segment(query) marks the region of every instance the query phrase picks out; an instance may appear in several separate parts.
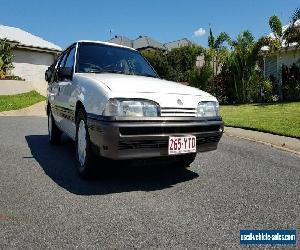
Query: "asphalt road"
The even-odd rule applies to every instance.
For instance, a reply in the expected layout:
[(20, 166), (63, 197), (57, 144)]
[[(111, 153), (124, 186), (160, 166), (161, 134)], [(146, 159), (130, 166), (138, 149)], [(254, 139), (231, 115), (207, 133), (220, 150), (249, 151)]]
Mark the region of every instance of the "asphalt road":
[(239, 245), (239, 229), (275, 229), (296, 228), (300, 232), (300, 158), (292, 154), (249, 141), (223, 136), (217, 151), (200, 154), (189, 170), (172, 167), (131, 167), (123, 164), (115, 167), (105, 166), (106, 171), (99, 171), (97, 179), (89, 182), (80, 180), (74, 166), (74, 146), (70, 140), (64, 139), (63, 144), (56, 147), (48, 145), (46, 130), (47, 123), (46, 118), (20, 117), (0, 117), (0, 248), (22, 247), (29, 248), (87, 248), (91, 247), (104, 248), (216, 248), (220, 247), (229, 248), (246, 247)]

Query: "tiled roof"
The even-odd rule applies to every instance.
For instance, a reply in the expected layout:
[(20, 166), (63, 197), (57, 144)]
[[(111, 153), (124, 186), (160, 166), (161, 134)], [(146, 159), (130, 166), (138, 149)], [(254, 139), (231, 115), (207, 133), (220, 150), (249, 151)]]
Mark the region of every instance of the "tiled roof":
[(116, 36), (109, 40), (108, 41), (108, 42), (117, 44), (133, 48), (138, 50), (150, 48), (157, 49), (165, 50), (169, 50), (170, 51), (171, 49), (189, 45), (193, 44), (191, 41), (186, 38), (181, 39), (163, 44), (157, 41), (150, 37), (146, 36), (140, 36), (136, 39), (132, 40), (124, 36)]
[(140, 36), (134, 40), (133, 41), (133, 48), (138, 49), (150, 48), (161, 49), (165, 50), (165, 48), (162, 44), (155, 40), (149, 37), (145, 36)]
[(120, 45), (126, 46), (129, 47), (133, 47), (133, 41), (128, 38), (124, 36), (115, 36), (115, 37), (109, 40), (108, 42), (113, 43)]
[(169, 51), (175, 48), (178, 48), (183, 46), (187, 46), (192, 44), (192, 42), (186, 38), (184, 38), (182, 39), (166, 43), (164, 45)]
[(15, 42), (16, 42), (18, 46), (22, 46), (31, 48), (46, 49), (46, 50), (61, 51), (61, 47), (58, 46), (41, 38), (23, 30), (22, 29), (8, 26), (0, 25), (0, 39), (5, 39), (5, 37), (8, 41)]

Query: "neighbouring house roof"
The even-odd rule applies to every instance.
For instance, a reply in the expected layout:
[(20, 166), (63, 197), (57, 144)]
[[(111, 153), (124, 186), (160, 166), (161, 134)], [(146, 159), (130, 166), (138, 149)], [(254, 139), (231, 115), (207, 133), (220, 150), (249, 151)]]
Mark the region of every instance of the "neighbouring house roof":
[(146, 36), (140, 36), (136, 39), (132, 40), (124, 36), (116, 36), (109, 40), (108, 41), (108, 42), (117, 44), (133, 48), (138, 50), (147, 49), (157, 49), (166, 50), (170, 51), (171, 49), (176, 48), (193, 44), (191, 41), (186, 38), (184, 38), (174, 41), (163, 44), (150, 37)]
[(136, 50), (143, 49), (151, 48), (156, 49), (160, 49), (165, 50), (165, 47), (159, 42), (147, 36), (140, 36), (134, 40), (133, 41), (133, 48), (138, 49)]
[(124, 36), (116, 36), (114, 37), (107, 42), (114, 43), (120, 45), (126, 46), (127, 47), (131, 47), (132, 49), (133, 45), (133, 41), (130, 39)]
[(22, 29), (8, 26), (0, 25), (0, 39), (6, 39), (17, 47), (22, 48), (45, 51), (56, 52), (61, 52), (61, 47), (45, 40), (41, 38), (23, 30)]
[(192, 44), (192, 42), (186, 38), (182, 38), (184, 39), (180, 39), (175, 41), (169, 42), (164, 44), (164, 47), (166, 47), (166, 49), (170, 51), (171, 50), (175, 48), (178, 48), (183, 46), (187, 46)]

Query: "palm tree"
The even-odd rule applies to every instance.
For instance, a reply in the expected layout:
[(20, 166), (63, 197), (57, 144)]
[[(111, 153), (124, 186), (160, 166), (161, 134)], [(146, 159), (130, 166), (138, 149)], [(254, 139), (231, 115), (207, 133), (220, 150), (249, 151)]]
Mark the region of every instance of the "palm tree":
[(269, 46), (271, 50), (272, 51), (276, 51), (282, 48), (283, 40), (282, 22), (280, 20), (277, 15), (274, 15), (269, 18), (269, 25), (272, 32), (272, 36), (269, 37)]
[(217, 75), (220, 66), (228, 56), (228, 52), (227, 48), (223, 45), (226, 41), (229, 44), (231, 44), (231, 40), (230, 36), (226, 33), (222, 32), (215, 38), (212, 32), (212, 30), (210, 27), (210, 33), (208, 39), (208, 44), (209, 48), (208, 53), (209, 58), (212, 62), (212, 64), (214, 75)]
[(251, 87), (253, 83), (259, 74), (257, 70), (257, 62), (260, 56), (260, 51), (262, 47), (268, 44), (268, 39), (262, 38), (257, 41), (255, 41), (254, 37), (250, 31), (247, 30), (242, 32), (238, 35), (237, 39), (231, 42), (232, 50), (230, 54), (227, 59), (226, 64), (230, 73), (233, 85), (234, 92), (238, 102), (242, 103), (248, 101), (250, 93)]
[(240, 34), (239, 34), (236, 40), (232, 42), (233, 50), (228, 60), (232, 74), (234, 82), (234, 86), (238, 102), (245, 102), (246, 98), (247, 90), (249, 81), (253, 72), (255, 68), (256, 62), (256, 56), (254, 53), (255, 43), (253, 35), (248, 31), (244, 31)]

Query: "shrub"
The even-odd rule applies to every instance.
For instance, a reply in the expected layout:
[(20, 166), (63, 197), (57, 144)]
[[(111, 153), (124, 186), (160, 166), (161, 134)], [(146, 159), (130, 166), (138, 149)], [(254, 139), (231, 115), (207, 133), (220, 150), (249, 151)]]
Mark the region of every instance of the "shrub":
[(203, 48), (199, 46), (193, 45), (188, 45), (190, 46), (185, 46), (178, 48), (173, 49), (169, 52), (165, 52), (160, 50), (148, 50), (142, 51), (143, 56), (147, 59), (156, 71), (161, 78), (178, 82), (185, 82), (196, 76), (195, 68), (196, 60), (197, 56), (203, 52)]
[(172, 70), (168, 62), (166, 54), (163, 51), (159, 50), (144, 50), (143, 52), (142, 50), (142, 55), (147, 59), (158, 74), (161, 78), (171, 80), (172, 78)]
[(295, 64), (294, 63), (291, 67), (283, 66), (282, 69), (282, 82), (283, 98), (284, 100), (289, 101), (300, 100), (300, 67)]
[(6, 39), (2, 40), (0, 38), (0, 78), (4, 78), (9, 72), (13, 67), (12, 61), (13, 59), (13, 55), (10, 44), (8, 43)]

